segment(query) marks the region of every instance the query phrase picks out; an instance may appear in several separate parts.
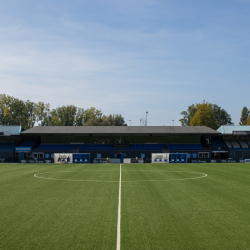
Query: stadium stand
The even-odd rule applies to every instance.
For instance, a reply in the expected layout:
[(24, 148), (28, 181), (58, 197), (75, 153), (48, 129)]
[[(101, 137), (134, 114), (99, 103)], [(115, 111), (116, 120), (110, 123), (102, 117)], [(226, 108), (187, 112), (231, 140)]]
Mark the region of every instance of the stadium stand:
[(48, 151), (57, 150), (61, 151), (66, 150), (73, 150), (74, 146), (73, 144), (40, 144), (39, 148), (37, 149), (39, 150), (43, 150)]
[(116, 150), (116, 148), (112, 148), (114, 147), (112, 145), (104, 144), (74, 144), (75, 146), (79, 146), (79, 150), (83, 151), (86, 150)]
[(125, 148), (125, 150), (162, 150), (164, 145), (165, 146), (168, 144), (131, 144), (130, 143), (129, 148)]
[(22, 147), (31, 147), (32, 148), (35, 142), (36, 141), (24, 141), (21, 146)]
[(239, 145), (240, 144), (242, 148), (249, 148), (248, 144), (244, 141), (239, 141)]
[[(76, 147), (79, 147), (80, 152), (81, 151), (94, 150), (92, 151), (99, 150), (116, 150), (118, 149), (112, 146), (114, 145), (104, 144), (97, 144), (94, 143), (90, 144), (41, 144), (38, 149), (39, 150), (45, 150), (49, 151), (58, 150), (73, 150), (75, 146)], [(130, 144), (128, 148), (125, 148), (125, 150), (162, 150), (163, 148), (163, 146), (167, 146), (167, 144)]]
[(231, 141), (232, 147), (235, 148), (240, 148), (240, 144), (236, 141)]
[(171, 150), (203, 150), (203, 148), (201, 144), (167, 144), (168, 149)]
[(230, 142), (228, 141), (224, 141), (226, 145), (228, 148), (232, 148), (232, 146)]
[(212, 139), (211, 143), (213, 147), (226, 147), (225, 143), (220, 139)]
[[(49, 151), (58, 150), (73, 150), (75, 146), (76, 147), (80, 147), (79, 148), (80, 151), (84, 151), (93, 150), (93, 151), (98, 150), (116, 150), (118, 149), (112, 146), (114, 145), (106, 144), (97, 144), (94, 143), (90, 144), (41, 144), (38, 149), (39, 150), (45, 150)], [(161, 143), (157, 144), (130, 144), (129, 147), (123, 149), (126, 150), (132, 150), (130, 151), (139, 150), (147, 150), (151, 151), (162, 150), (164, 146), (170, 150), (203, 150), (203, 148), (201, 144), (168, 144)]]
[(5, 152), (10, 151), (14, 151), (15, 149), (16, 144), (14, 143), (0, 143), (0, 151)]
[(91, 143), (93, 144), (41, 144), (38, 149), (39, 150), (43, 150), (50, 151), (57, 150), (61, 151), (65, 150), (73, 150), (75, 146), (76, 147), (79, 147), (79, 150), (83, 151), (86, 150), (116, 150), (116, 148), (112, 148), (114, 147), (112, 145), (104, 144), (97, 144)]

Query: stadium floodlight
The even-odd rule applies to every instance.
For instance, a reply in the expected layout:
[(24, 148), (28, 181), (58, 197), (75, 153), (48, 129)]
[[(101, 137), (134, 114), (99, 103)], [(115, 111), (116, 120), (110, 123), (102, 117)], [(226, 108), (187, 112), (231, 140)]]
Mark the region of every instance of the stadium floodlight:
[(147, 118), (148, 110), (146, 113), (146, 123), (145, 123), (147, 127)]
[(129, 120), (130, 122), (130, 127), (131, 125), (131, 120)]

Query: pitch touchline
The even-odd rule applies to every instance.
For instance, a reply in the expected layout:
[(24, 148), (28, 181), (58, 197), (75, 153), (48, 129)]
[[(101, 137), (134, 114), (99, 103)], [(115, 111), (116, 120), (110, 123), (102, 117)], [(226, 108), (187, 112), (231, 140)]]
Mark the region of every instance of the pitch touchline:
[(120, 166), (120, 173), (119, 188), (119, 194), (118, 209), (118, 214), (117, 229), (117, 245), (116, 250), (120, 250), (120, 229), (121, 213), (121, 163)]

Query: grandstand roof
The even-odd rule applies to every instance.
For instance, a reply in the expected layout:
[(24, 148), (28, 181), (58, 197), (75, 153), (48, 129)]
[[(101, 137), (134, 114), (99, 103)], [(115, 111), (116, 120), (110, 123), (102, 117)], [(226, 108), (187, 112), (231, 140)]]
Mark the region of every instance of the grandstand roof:
[(73, 135), (71, 134), (92, 135), (119, 135), (123, 134), (132, 135), (144, 135), (149, 134), (149, 135), (172, 134), (187, 134), (212, 135), (216, 135), (220, 134), (220, 133), (210, 128), (203, 126), (38, 126), (27, 130), (21, 133), (23, 135), (61, 134), (68, 134)]
[(17, 135), (19, 135), (22, 131), (23, 130), (22, 126), (4, 126), (0, 125), (0, 133), (3, 133), (4, 136)]
[(242, 134), (242, 135), (246, 134), (250, 134), (250, 126), (242, 125), (244, 126), (240, 125), (236, 125), (238, 126), (222, 126), (216, 130), (222, 134)]

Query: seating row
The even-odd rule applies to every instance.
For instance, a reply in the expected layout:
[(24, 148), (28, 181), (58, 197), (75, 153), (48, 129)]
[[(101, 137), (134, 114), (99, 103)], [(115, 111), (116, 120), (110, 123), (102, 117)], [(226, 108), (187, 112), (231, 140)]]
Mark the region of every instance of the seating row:
[(248, 148), (250, 146), (246, 143), (248, 142), (243, 141), (239, 141), (239, 145), (240, 144), (242, 148)]
[(167, 144), (168, 149), (171, 150), (203, 150), (203, 148), (201, 144)]
[[(80, 144), (79, 147), (79, 150), (116, 150), (116, 148), (112, 148), (114, 147), (112, 145), (104, 144)], [(78, 145), (75, 144), (75, 146), (79, 146)]]
[(231, 141), (231, 143), (234, 149), (235, 148), (240, 148), (240, 144), (236, 141)]
[(167, 145), (165, 144), (131, 144), (130, 143), (129, 148), (125, 148), (125, 150), (162, 150), (164, 145), (165, 146)]
[[(50, 150), (48, 151), (55, 150), (72, 150), (76, 147), (79, 147), (79, 150), (83, 151), (84, 150), (117, 150), (117, 148), (115, 148), (111, 145), (107, 144), (41, 144), (38, 149), (39, 150)], [(128, 148), (125, 148), (125, 150), (152, 150), (150, 151), (159, 150), (163, 150), (164, 146), (168, 148), (170, 150), (203, 150), (203, 148), (201, 144), (130, 144)]]
[(14, 151), (15, 149), (16, 144), (14, 143), (0, 143), (0, 150), (1, 152)]
[(249, 148), (250, 144), (248, 142), (242, 141), (236, 142), (238, 141), (225, 141), (226, 146), (229, 148), (237, 148), (235, 149), (240, 148)]
[(32, 148), (35, 142), (33, 141), (24, 141), (21, 146), (22, 147), (31, 147)]
[(116, 150), (116, 148), (112, 148), (114, 147), (112, 145), (104, 144), (41, 144), (38, 149), (39, 150), (50, 150), (48, 151), (55, 150), (72, 150), (76, 147), (79, 147), (79, 150)]
[(226, 147), (225, 143), (221, 140), (219, 139), (213, 139), (211, 142), (212, 146), (215, 147)]
[(40, 144), (39, 148), (37, 149), (40, 150), (49, 150), (47, 151), (54, 150), (73, 150), (74, 146), (73, 144)]

